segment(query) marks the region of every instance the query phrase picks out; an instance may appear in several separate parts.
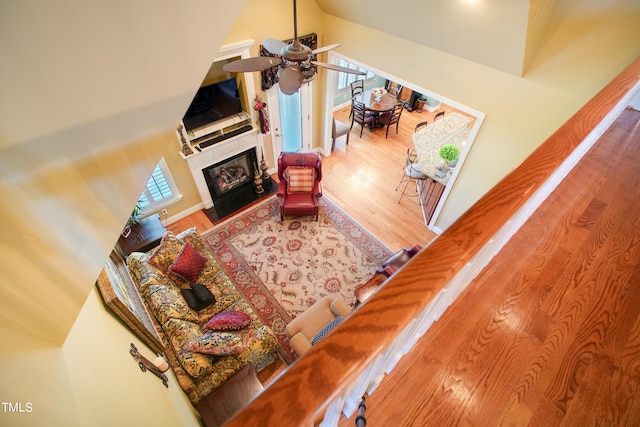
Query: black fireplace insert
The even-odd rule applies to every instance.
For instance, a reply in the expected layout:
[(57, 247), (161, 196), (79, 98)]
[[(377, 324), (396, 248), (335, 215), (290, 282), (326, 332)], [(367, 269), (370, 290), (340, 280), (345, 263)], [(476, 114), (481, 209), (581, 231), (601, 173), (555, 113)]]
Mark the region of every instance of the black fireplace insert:
[(213, 202), (213, 208), (204, 210), (212, 221), (216, 222), (240, 210), (265, 196), (274, 192), (276, 187), (271, 178), (263, 181), (264, 193), (256, 193), (254, 181), (256, 170), (258, 166), (256, 149), (252, 148), (248, 150), (210, 166), (202, 170), (206, 182)]

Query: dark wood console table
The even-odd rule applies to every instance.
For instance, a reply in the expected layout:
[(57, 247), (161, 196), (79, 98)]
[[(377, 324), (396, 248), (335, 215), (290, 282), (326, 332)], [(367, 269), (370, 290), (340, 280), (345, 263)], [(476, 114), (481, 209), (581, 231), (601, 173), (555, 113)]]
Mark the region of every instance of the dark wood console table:
[(161, 221), (159, 215), (156, 214), (144, 219), (140, 222), (132, 225), (130, 234), (125, 238), (122, 234), (118, 241), (118, 247), (121, 253), (126, 257), (132, 252), (146, 252), (158, 245), (166, 230)]

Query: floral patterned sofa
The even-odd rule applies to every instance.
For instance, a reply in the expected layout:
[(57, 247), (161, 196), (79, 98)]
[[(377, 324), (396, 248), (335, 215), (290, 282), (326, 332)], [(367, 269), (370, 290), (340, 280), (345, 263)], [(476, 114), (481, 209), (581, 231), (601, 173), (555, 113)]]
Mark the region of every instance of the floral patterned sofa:
[[(258, 372), (276, 360), (276, 338), (272, 330), (261, 322), (206, 247), (201, 236), (193, 228), (176, 235), (168, 231), (164, 236), (159, 247), (149, 253), (134, 252), (127, 257), (127, 268), (143, 300), (159, 326), (159, 333), (166, 350), (165, 355), (180, 385), (194, 405), (249, 363)], [(209, 298), (206, 307), (194, 305), (194, 294), (197, 289), (193, 283), (205, 290)]]

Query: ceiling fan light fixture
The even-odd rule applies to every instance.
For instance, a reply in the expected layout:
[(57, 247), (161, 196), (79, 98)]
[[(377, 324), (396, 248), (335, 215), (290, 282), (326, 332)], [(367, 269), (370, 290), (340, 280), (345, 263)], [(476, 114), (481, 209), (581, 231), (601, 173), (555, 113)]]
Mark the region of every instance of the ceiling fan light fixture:
[(317, 73), (317, 69), (316, 67), (312, 65), (307, 65), (309, 66), (302, 67), (300, 68), (300, 72), (302, 77), (302, 81), (303, 83), (307, 83), (313, 80), (315, 77)]
[(290, 65), (284, 68), (280, 68), (278, 72), (279, 81), (279, 85), (281, 92), (287, 95), (291, 95), (297, 92), (301, 86), (303, 82), (302, 74), (299, 69)]
[(328, 46), (312, 49), (300, 42), (297, 35), (297, 21), (296, 0), (293, 0), (294, 36), (293, 41), (288, 44), (276, 39), (265, 39), (262, 44), (269, 53), (279, 57), (270, 57), (248, 58), (233, 62), (223, 66), (224, 70), (230, 72), (246, 72), (263, 71), (269, 68), (279, 65), (278, 74), (280, 89), (282, 93), (290, 95), (298, 91), (302, 84), (312, 81), (317, 73), (317, 68), (320, 67), (336, 71), (360, 75), (366, 75), (363, 72), (336, 65), (314, 61), (312, 56), (337, 48), (341, 43), (336, 43)]
[(308, 60), (311, 57), (312, 53), (311, 49), (305, 45), (301, 43), (295, 38), (293, 42), (283, 47), (280, 53), (282, 57), (286, 59), (287, 61), (300, 62)]

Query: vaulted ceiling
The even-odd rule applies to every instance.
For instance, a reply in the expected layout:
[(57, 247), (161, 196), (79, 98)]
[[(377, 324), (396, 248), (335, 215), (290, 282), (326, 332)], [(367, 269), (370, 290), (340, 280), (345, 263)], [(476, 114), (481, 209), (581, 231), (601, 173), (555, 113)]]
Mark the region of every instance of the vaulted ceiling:
[(575, 26), (577, 32), (592, 20), (610, 15), (639, 14), (640, 0), (479, 0), (397, 0), (393, 2), (386, 0), (315, 0), (322, 11), (341, 19), (376, 29), (389, 34), (497, 69), (518, 76), (523, 76), (541, 48), (548, 35), (561, 23), (566, 25), (565, 18), (569, 12), (582, 21), (569, 23)]

